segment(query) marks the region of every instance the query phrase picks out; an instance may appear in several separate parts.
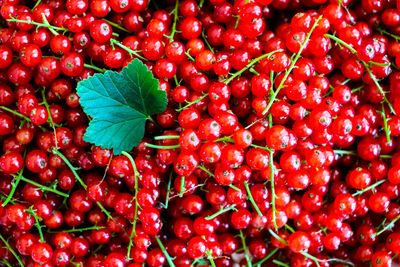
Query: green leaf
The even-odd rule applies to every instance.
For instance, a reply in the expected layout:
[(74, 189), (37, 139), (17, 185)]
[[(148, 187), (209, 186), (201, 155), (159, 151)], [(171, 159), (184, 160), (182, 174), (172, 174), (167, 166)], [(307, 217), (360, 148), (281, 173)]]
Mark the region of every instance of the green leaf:
[(84, 140), (104, 148), (113, 149), (115, 154), (119, 154), (123, 151), (129, 151), (141, 141), (144, 135), (146, 121), (150, 116), (165, 111), (167, 104), (167, 96), (165, 92), (159, 89), (158, 81), (140, 60), (136, 59), (119, 72), (109, 70), (102, 74), (98, 73), (93, 76), (78, 83), (77, 92), (80, 98), (80, 103), (85, 113), (92, 118), (84, 136)]

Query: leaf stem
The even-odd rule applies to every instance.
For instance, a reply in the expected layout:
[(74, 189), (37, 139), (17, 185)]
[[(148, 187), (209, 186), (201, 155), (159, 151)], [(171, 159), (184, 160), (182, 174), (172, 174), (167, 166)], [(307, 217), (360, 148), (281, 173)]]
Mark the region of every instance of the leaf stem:
[(175, 264), (174, 264), (172, 259), (165, 248), (158, 236), (155, 236), (155, 238), (161, 250), (166, 258), (167, 261), (169, 266), (171, 267), (175, 267)]
[(24, 265), (21, 259), (17, 253), (15, 251), (10, 245), (6, 239), (0, 234), (0, 240), (4, 243), (6, 247), (16, 259), (18, 263), (21, 267), (24, 267)]
[(21, 118), (29, 122), (31, 122), (31, 119), (28, 117), (20, 113), (15, 110), (13, 110), (9, 108), (4, 106), (0, 106), (0, 110), (1, 109), (8, 112)]
[(48, 28), (50, 32), (51, 32), (55, 35), (59, 35), (57, 31), (69, 31), (65, 28), (54, 26), (49, 24), (43, 13), (42, 15), (44, 23), (40, 23), (35, 21), (22, 20), (14, 18), (7, 19), (8, 22), (24, 23), (34, 25), (38, 27), (43, 27)]
[(260, 217), (263, 217), (263, 215), (254, 199), (251, 192), (249, 185), (247, 181), (244, 181), (244, 186), (246, 190), (249, 200), (251, 203), (253, 207), (257, 213)]

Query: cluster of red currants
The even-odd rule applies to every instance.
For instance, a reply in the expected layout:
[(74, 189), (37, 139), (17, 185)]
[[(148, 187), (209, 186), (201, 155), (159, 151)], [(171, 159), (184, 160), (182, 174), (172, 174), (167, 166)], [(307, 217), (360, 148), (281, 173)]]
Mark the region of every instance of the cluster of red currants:
[[(197, 266), (228, 267), (236, 263), (246, 267), (277, 266), (361, 266), (388, 267), (399, 261), (400, 247), (400, 140), (400, 2), (391, 0), (206, 0), (159, 1), (137, 0), (0, 0), (0, 266), (82, 267)], [(111, 150), (89, 144), (83, 139), (89, 120), (80, 106), (76, 86), (79, 81), (109, 69), (120, 70), (135, 58), (141, 59), (159, 81), (160, 88), (167, 93), (169, 102), (166, 110), (147, 123), (145, 139), (130, 153), (115, 156)]]

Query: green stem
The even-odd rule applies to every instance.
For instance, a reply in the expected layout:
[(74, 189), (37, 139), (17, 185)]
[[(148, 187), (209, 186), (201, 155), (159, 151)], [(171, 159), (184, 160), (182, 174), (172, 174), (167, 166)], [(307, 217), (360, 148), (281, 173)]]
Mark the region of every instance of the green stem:
[(21, 179), (23, 171), (23, 169), (19, 171), (17, 176), (15, 178), (14, 176), (14, 181), (12, 182), (12, 186), (10, 192), (5, 200), (2, 204), (3, 208), (5, 206), (11, 201), (17, 187)]
[(208, 93), (207, 93), (203, 95), (194, 100), (195, 101), (188, 102), (188, 104), (178, 109), (175, 110), (178, 112), (180, 112), (185, 109), (201, 101), (208, 96)]
[(10, 262), (9, 262), (5, 259), (3, 260), (0, 261), (0, 262), (4, 264), (5, 266), (9, 267), (13, 267)]
[(355, 151), (341, 150), (334, 150), (334, 153), (340, 155), (352, 155), (357, 156), (357, 153)]
[(4, 243), (6, 247), (11, 253), (13, 255), (17, 261), (20, 267), (24, 267), (24, 265), (21, 259), (17, 253), (15, 251), (10, 245), (6, 239), (0, 234), (0, 240)]
[(231, 184), (227, 186), (238, 192), (242, 192), (241, 191), (239, 188), (232, 184)]
[(274, 259), (273, 262), (275, 264), (278, 266), (286, 267), (290, 267), (290, 265), (282, 262), (278, 260)]
[(289, 67), (285, 72), (285, 73), (279, 85), (271, 96), (266, 108), (264, 110), (262, 114), (264, 115), (267, 114), (274, 102), (279, 93), (284, 86), (285, 83), (290, 74), (295, 66), (297, 62), (300, 58), (303, 51), (311, 36), (318, 24), (322, 17), (323, 16), (321, 16), (317, 18), (309, 32), (308, 32), (304, 41), (300, 46), (299, 50), (296, 54)]
[(319, 259), (305, 251), (304, 251), (300, 253), (305, 257), (310, 259), (319, 267), (320, 267), (320, 263), (318, 262), (323, 261)]
[(253, 207), (257, 213), (260, 217), (263, 217), (263, 215), (254, 199), (251, 192), (249, 185), (247, 181), (245, 181), (244, 184), (244, 186), (246, 190), (249, 200), (251, 203)]
[(43, 27), (48, 28), (50, 32), (51, 32), (55, 35), (59, 35), (57, 31), (69, 31), (65, 28), (59, 27), (51, 25), (48, 23), (46, 18), (43, 13), (42, 15), (42, 19), (44, 17), (43, 22), (44, 20), (44, 23), (40, 23), (35, 21), (22, 20), (14, 18), (7, 19), (8, 22), (24, 23), (34, 25), (38, 27)]
[[(67, 158), (57, 149), (53, 148), (52, 151), (52, 153), (60, 157), (69, 168), (72, 172), (75, 178), (86, 191), (87, 187), (87, 186), (81, 178), (77, 172), (77, 168), (75, 168)], [(97, 201), (96, 204), (106, 216), (109, 219), (114, 220), (113, 216), (110, 213), (101, 203), (102, 202)]]
[(226, 212), (231, 210), (235, 210), (235, 206), (237, 205), (233, 204), (231, 205), (230, 205), (224, 208), (219, 210), (215, 213), (211, 215), (205, 217), (206, 220), (211, 220)]
[(160, 135), (162, 136), (156, 136), (155, 135), (154, 140), (173, 140), (178, 139), (181, 137), (178, 135), (164, 135), (166, 136)]
[(173, 171), (170, 172), (170, 173), (168, 182), (167, 187), (166, 195), (165, 204), (163, 204), (164, 209), (168, 209), (169, 202), (169, 198), (171, 191), (171, 184), (173, 175)]
[(360, 190), (352, 194), (352, 196), (357, 196), (369, 191), (384, 183), (386, 181), (384, 180), (380, 180), (371, 185), (367, 187), (362, 190)]
[(181, 176), (180, 187), (179, 197), (182, 198), (185, 192), (185, 186), (186, 182), (185, 180), (185, 176)]
[(207, 173), (210, 177), (214, 177), (214, 174), (210, 171), (203, 165), (198, 165), (198, 168), (202, 170)]
[(276, 239), (280, 242), (285, 245), (288, 245), (287, 241), (283, 239), (276, 233), (271, 229), (268, 229), (269, 233)]
[(249, 69), (254, 65), (260, 61), (266, 58), (268, 58), (272, 56), (274, 54), (281, 51), (280, 49), (276, 50), (275, 50), (266, 54), (264, 54), (252, 60), (243, 68), (235, 73), (230, 77), (224, 81), (225, 84), (229, 84), (232, 80), (239, 76), (244, 72)]
[(204, 29), (202, 32), (202, 37), (206, 45), (211, 52), (214, 53), (214, 49), (213, 48), (208, 41), (207, 37), (204, 32)]
[(212, 254), (212, 250), (207, 250), (206, 255), (207, 255), (207, 259), (210, 263), (211, 267), (216, 267), (216, 265), (213, 258)]
[(144, 143), (145, 145), (146, 146), (150, 148), (159, 149), (176, 149), (180, 148), (180, 145), (156, 145), (148, 143)]
[(258, 267), (259, 267), (265, 262), (275, 255), (279, 250), (279, 248), (275, 248), (275, 249), (271, 251), (268, 255), (253, 265), (253, 266)]
[(252, 267), (252, 264), (249, 252), (247, 247), (245, 238), (243, 234), (242, 230), (239, 231), (241, 242), (242, 242), (242, 246), (244, 251), (245, 258), (247, 263), (247, 267)]
[(127, 29), (116, 23), (106, 19), (102, 19), (106, 22), (112, 26), (112, 27), (127, 33), (129, 33), (131, 32), (127, 30)]
[(292, 233), (296, 232), (295, 231), (289, 224), (285, 224), (285, 228), (287, 229)]
[(71, 163), (59, 150), (54, 148), (53, 150), (52, 148), (52, 153), (60, 157), (69, 168), (72, 172), (75, 178), (85, 190), (87, 189), (87, 185), (84, 182), (80, 177), (77, 172), (77, 168), (74, 167)]
[(276, 211), (277, 213), (276, 207), (276, 203), (275, 184), (275, 177), (274, 179), (275, 173), (275, 168), (273, 160), (273, 150), (271, 150), (270, 153), (269, 164), (270, 169), (271, 194), (271, 198), (272, 214), (272, 218), (275, 229), (279, 229), (278, 228), (276, 221)]
[(40, 219), (38, 215), (36, 213), (32, 208), (28, 208), (30, 209), (26, 209), (26, 212), (33, 216), (35, 221), (36, 228), (38, 229), (39, 237), (40, 237), (40, 241), (41, 243), (45, 243), (44, 235), (43, 234), (42, 229), (42, 225), (40, 223)]
[(35, 4), (32, 9), (33, 11), (40, 3), (41, 5), (42, 0), (38, 0)]
[(52, 231), (50, 230), (47, 232), (52, 233), (68, 233), (83, 232), (93, 230), (98, 230), (106, 228), (105, 226), (91, 226), (89, 227), (79, 228), (65, 229), (67, 230), (57, 231)]
[(173, 23), (171, 28), (171, 32), (169, 38), (170, 42), (173, 42), (174, 40), (174, 36), (176, 32), (176, 28), (179, 17), (178, 14), (179, 4), (179, 0), (176, 0), (175, 3), (174, 9), (173, 10), (173, 14), (174, 18)]
[(379, 231), (378, 232), (374, 234), (374, 237), (378, 236), (390, 229), (394, 227), (396, 222), (400, 219), (400, 215), (399, 215)]
[(0, 106), (0, 110), (1, 109), (10, 113), (17, 116), (26, 121), (31, 122), (31, 119), (28, 117), (16, 111), (4, 106)]
[(55, 124), (52, 117), (49, 104), (48, 103), (45, 94), (45, 90), (44, 88), (41, 90), (42, 100), (48, 114), (48, 119), (50, 123), (50, 125), (53, 130), (54, 137), (55, 143), (56, 148), (58, 148), (58, 146), (56, 132)]
[(256, 148), (268, 151), (272, 151), (270, 150), (272, 149), (266, 146), (261, 146), (253, 144), (252, 144), (249, 146)]
[(130, 256), (130, 254), (133, 244), (133, 239), (136, 235), (136, 226), (138, 218), (138, 211), (140, 207), (137, 200), (137, 196), (139, 189), (139, 183), (138, 179), (140, 175), (137, 169), (135, 162), (133, 158), (128, 152), (124, 151), (121, 153), (128, 158), (132, 166), (134, 173), (134, 179), (135, 183), (134, 187), (135, 191), (134, 193), (135, 205), (135, 211), (133, 220), (132, 225), (132, 230), (130, 236), (130, 240), (128, 245), (127, 254), (127, 258), (131, 257)]
[(68, 198), (69, 196), (68, 194), (60, 191), (56, 189), (54, 189), (50, 187), (48, 187), (36, 182), (22, 176), (22, 173), (20, 176), (19, 174), (16, 178), (21, 180), (25, 182), (35, 186), (39, 188), (40, 190), (44, 192), (44, 191), (51, 192), (55, 194), (59, 195), (65, 198)]
[(175, 264), (174, 264), (172, 259), (165, 248), (158, 236), (155, 236), (155, 238), (161, 250), (166, 258), (167, 261), (169, 266), (171, 267), (175, 267)]
[[(379, 91), (382, 95), (384, 99), (384, 101), (388, 106), (391, 112), (391, 113), (396, 114), (392, 105), (389, 100), (388, 100), (384, 91), (375, 76), (372, 72), (368, 64), (362, 60), (360, 60), (368, 74), (372, 80)], [(334, 35), (330, 34), (325, 34), (325, 37), (327, 37), (333, 40), (337, 43), (347, 48), (352, 53), (356, 55), (357, 55), (357, 50), (347, 43)]]
[(394, 39), (399, 42), (400, 40), (400, 36), (393, 34), (381, 28), (378, 28), (379, 33), (392, 37)]
[(85, 63), (84, 66), (85, 68), (92, 69), (100, 73), (104, 73), (106, 70), (102, 68), (100, 68), (96, 66), (89, 64)]
[(147, 61), (147, 59), (138, 54), (138, 51), (133, 50), (130, 48), (124, 45), (120, 42), (117, 40), (112, 38), (110, 41), (111, 45), (116, 45), (123, 49), (124, 50), (129, 53), (130, 56), (134, 55), (135, 56), (138, 58), (139, 58), (144, 61)]

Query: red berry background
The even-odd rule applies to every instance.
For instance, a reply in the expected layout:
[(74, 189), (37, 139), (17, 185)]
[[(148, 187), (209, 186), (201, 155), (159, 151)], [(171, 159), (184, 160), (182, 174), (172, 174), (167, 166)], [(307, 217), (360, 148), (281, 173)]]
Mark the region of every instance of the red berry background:
[[(246, 266), (338, 267), (353, 266), (389, 267), (399, 263), (400, 245), (400, 2), (392, 0), (87, 0), (0, 0), (0, 266), (77, 267)], [(91, 118), (82, 110), (76, 88), (80, 81), (107, 70), (119, 71), (136, 58), (141, 60), (158, 80), (159, 86), (169, 96), (167, 109), (147, 122), (145, 136), (136, 148), (116, 156), (112, 150), (88, 143), (84, 137)]]

